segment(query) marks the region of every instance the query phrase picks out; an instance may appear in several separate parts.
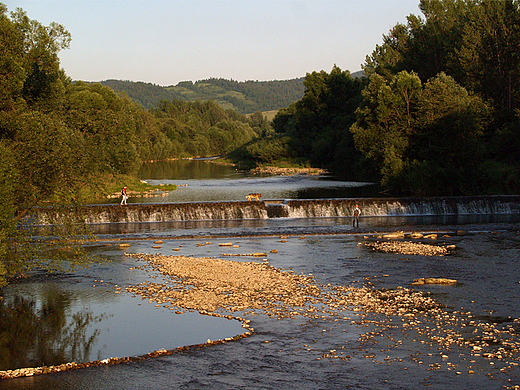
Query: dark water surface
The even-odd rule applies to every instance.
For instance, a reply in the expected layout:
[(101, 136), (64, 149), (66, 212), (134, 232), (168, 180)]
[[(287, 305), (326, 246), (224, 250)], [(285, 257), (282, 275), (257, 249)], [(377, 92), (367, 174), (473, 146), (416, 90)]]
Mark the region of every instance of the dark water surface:
[[(72, 358), (76, 361), (138, 355), (162, 348), (168, 349), (231, 336), (244, 332), (238, 322), (191, 313), (178, 314), (123, 292), (124, 286), (151, 279), (155, 273), (137, 267), (143, 264), (123, 253), (155, 253), (222, 258), (222, 253), (234, 250), (238, 253), (265, 252), (271, 266), (313, 276), (323, 285), (339, 286), (371, 284), (374, 289), (395, 289), (401, 286), (427, 293), (448, 312), (466, 322), (475, 322), (461, 330), (461, 337), (470, 344), (479, 337), (477, 333), (489, 323), (498, 329), (511, 329), (512, 343), (518, 343), (520, 308), (520, 238), (518, 216), (480, 216), (474, 217), (392, 217), (362, 218), (360, 229), (353, 229), (350, 218), (316, 218), (222, 221), (191, 221), (164, 223), (116, 224), (95, 226), (101, 241), (89, 248), (106, 260), (75, 273), (36, 277), (3, 290), (3, 306), (18, 305), (12, 316), (30, 316), (34, 320), (22, 328), (17, 324), (5, 333), (5, 317), (1, 317), (2, 340), (10, 335), (17, 354), (15, 360), (6, 358), (6, 348), (1, 346), (0, 371), (13, 366), (50, 364), (51, 359)], [(135, 362), (1, 381), (0, 389), (279, 389), (286, 388), (321, 389), (503, 389), (520, 385), (519, 358), (489, 359), (471, 353), (471, 347), (432, 345), (421, 333), (436, 324), (425, 317), (412, 329), (401, 328), (402, 317), (385, 318), (396, 326), (378, 329), (381, 314), (362, 317), (347, 310), (342, 318), (305, 319), (301, 318), (277, 320), (264, 315), (248, 316), (255, 331), (252, 336), (236, 341)], [(438, 240), (424, 241), (440, 245), (456, 245), (453, 255), (438, 257), (373, 252), (360, 243), (374, 239), (373, 232), (398, 231), (438, 232)], [(458, 284), (411, 286), (412, 280), (423, 277), (455, 278)], [(240, 247), (222, 249), (217, 243), (230, 242)], [(237, 257), (236, 261), (262, 261), (254, 258)], [(132, 245), (124, 250), (118, 247), (122, 241)], [(164, 241), (159, 248), (153, 248), (157, 239)], [(464, 229), (464, 236), (454, 233)], [(328, 358), (332, 354), (343, 358)], [(183, 174), (176, 172), (167, 177)]]

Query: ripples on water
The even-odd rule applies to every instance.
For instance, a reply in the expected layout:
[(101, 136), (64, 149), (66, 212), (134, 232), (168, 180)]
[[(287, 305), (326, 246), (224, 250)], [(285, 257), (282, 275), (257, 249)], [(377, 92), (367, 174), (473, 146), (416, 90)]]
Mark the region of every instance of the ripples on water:
[[(16, 366), (50, 364), (69, 359), (91, 359), (142, 354), (153, 350), (197, 343), (243, 333), (237, 322), (190, 313), (179, 315), (123, 293), (116, 294), (116, 287), (148, 280), (151, 274), (138, 268), (133, 258), (123, 256), (119, 244), (123, 239), (130, 243), (129, 252), (175, 254), (200, 257), (220, 257), (223, 251), (217, 243), (232, 241), (241, 253), (266, 252), (271, 266), (315, 276), (319, 283), (337, 285), (361, 284), (369, 280), (377, 288), (411, 287), (413, 279), (426, 276), (454, 278), (460, 282), (455, 286), (415, 286), (416, 290), (430, 292), (435, 299), (450, 310), (469, 312), (477, 318), (497, 323), (512, 324), (512, 319), (520, 317), (520, 237), (518, 233), (518, 216), (465, 216), (380, 217), (362, 218), (360, 231), (353, 231), (350, 218), (321, 218), (230, 221), (191, 221), (160, 223), (97, 225), (96, 232), (104, 242), (89, 248), (105, 260), (77, 273), (60, 273), (13, 284), (2, 291), (4, 308), (12, 309), (0, 324), (3, 340), (11, 338), (11, 353), (2, 345), (0, 356), (0, 370)], [(262, 316), (251, 317), (256, 333), (248, 339), (141, 362), (0, 382), (0, 388), (13, 389), (216, 388), (339, 388), (377, 388), (496, 389), (519, 385), (520, 368), (514, 365), (502, 372), (499, 362), (494, 366), (484, 359), (476, 359), (454, 348), (447, 363), (440, 357), (436, 347), (423, 344), (414, 336), (388, 332), (377, 339), (377, 343), (359, 343), (358, 336), (370, 329), (351, 324), (351, 319), (340, 322), (289, 320), (278, 321)], [(435, 258), (377, 253), (358, 245), (368, 233), (387, 230), (439, 231), (438, 243), (457, 245), (455, 255)], [(200, 180), (200, 184), (191, 183), (185, 190), (199, 188), (205, 197), (210, 193), (242, 199), (242, 193), (257, 192), (247, 179), (236, 177), (238, 183), (228, 192), (229, 184)], [(186, 165), (155, 179), (190, 180), (180, 171), (192, 169)], [(346, 361), (321, 358), (333, 348), (352, 357)], [(277, 185), (272, 179), (258, 186), (271, 198), (269, 187), (291, 182), (284, 177)], [(22, 326), (13, 321), (20, 314), (33, 322)], [(164, 241), (160, 248), (153, 248), (156, 237)], [(464, 229), (468, 234), (459, 237), (453, 233)], [(272, 198), (284, 198), (278, 193), (272, 192)]]

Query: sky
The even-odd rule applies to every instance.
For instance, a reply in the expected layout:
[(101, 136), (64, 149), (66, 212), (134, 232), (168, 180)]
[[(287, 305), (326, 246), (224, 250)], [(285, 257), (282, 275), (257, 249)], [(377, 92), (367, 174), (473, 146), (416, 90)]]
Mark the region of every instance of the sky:
[(70, 48), (60, 52), (60, 62), (67, 75), (74, 80), (95, 81), (114, 79), (146, 82), (164, 86), (175, 85), (181, 81), (196, 81), (211, 78), (233, 79), (237, 81), (256, 80), (260, 81), (285, 80), (303, 77), (308, 73), (324, 70), (329, 73), (334, 66), (353, 72), (359, 71), (366, 58), (397, 23), (405, 23), (409, 14), (422, 15), (418, 7), (419, 0), (87, 0), (0, 0), (11, 11), (21, 7), (30, 18), (48, 26), (52, 21), (63, 25), (72, 35)]

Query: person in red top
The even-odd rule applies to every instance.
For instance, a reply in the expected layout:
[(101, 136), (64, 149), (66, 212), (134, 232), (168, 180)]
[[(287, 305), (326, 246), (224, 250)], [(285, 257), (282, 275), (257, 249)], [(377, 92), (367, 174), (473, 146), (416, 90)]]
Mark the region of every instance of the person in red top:
[(361, 213), (361, 211), (357, 204), (356, 206), (353, 213), (353, 226), (355, 227), (359, 227), (359, 217)]
[(128, 197), (127, 194), (126, 188), (128, 187), (124, 186), (121, 193), (122, 193), (122, 196), (121, 205), (125, 204), (125, 205), (128, 203), (126, 202)]

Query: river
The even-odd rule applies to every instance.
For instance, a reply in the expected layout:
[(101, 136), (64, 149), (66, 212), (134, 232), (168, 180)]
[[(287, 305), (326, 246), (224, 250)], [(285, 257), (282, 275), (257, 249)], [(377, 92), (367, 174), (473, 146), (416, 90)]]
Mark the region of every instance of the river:
[[(156, 273), (125, 253), (155, 253), (218, 258), (226, 251), (241, 253), (266, 253), (270, 266), (312, 276), (323, 286), (368, 286), (376, 290), (395, 291), (402, 287), (427, 294), (441, 307), (446, 320), (416, 317), (413, 322), (400, 315), (387, 316), (346, 310), (341, 317), (275, 319), (263, 314), (248, 316), (255, 333), (239, 340), (185, 350), (154, 358), (0, 381), (0, 389), (270, 389), (293, 388), (316, 389), (415, 389), (425, 387), (437, 389), (499, 389), (520, 386), (519, 352), (520, 312), (520, 249), (519, 216), (515, 213), (492, 215), (482, 212), (476, 215), (456, 216), (419, 215), (362, 217), (358, 229), (351, 227), (351, 218), (282, 218), (230, 220), (123, 223), (93, 226), (101, 241), (87, 247), (103, 260), (83, 270), (36, 275), (2, 289), (0, 370), (141, 355), (155, 351), (232, 337), (244, 332), (240, 322), (188, 312), (180, 314), (125, 292), (125, 287), (157, 278)], [(347, 183), (320, 177), (253, 177), (229, 167), (197, 161), (148, 164), (141, 172), (141, 178), (154, 183), (184, 184), (165, 198), (130, 199), (130, 203), (165, 202), (242, 201), (248, 192), (257, 192), (267, 199), (378, 198), (377, 187), (361, 183)], [(454, 245), (456, 249), (448, 256), (406, 255), (374, 251), (363, 244), (375, 241), (377, 233), (392, 231), (437, 233), (437, 240), (422, 240), (439, 245)], [(414, 278), (440, 277), (458, 280), (455, 285), (412, 285)], [(460, 341), (446, 346), (435, 332), (446, 338), (456, 333)], [(232, 242), (236, 249), (224, 249), (217, 244)], [(263, 261), (245, 257), (235, 261)], [(121, 248), (123, 241), (131, 246)]]

